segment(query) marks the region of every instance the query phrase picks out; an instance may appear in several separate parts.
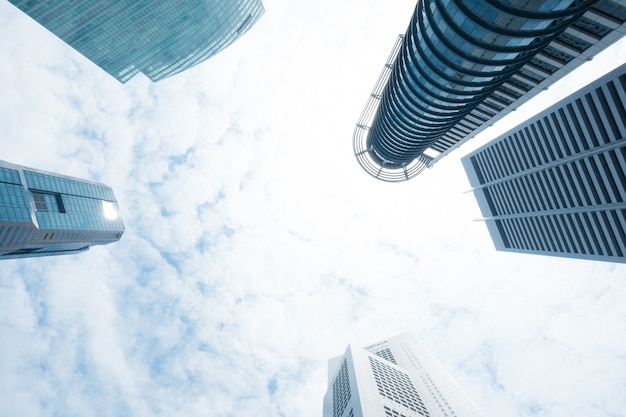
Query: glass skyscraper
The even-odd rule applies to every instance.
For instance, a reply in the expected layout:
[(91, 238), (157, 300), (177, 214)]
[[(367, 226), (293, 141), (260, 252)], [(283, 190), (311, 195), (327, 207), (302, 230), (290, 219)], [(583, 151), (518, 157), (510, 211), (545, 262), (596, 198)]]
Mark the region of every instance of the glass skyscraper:
[(626, 263), (626, 63), (619, 68), (463, 158), (463, 163), (493, 241), (498, 250)]
[(99, 183), (41, 171), (0, 161), (0, 259), (5, 259), (77, 253), (87, 250), (90, 246), (111, 243), (119, 240), (124, 230), (124, 225), (119, 215), (117, 202), (111, 188)]
[(349, 346), (344, 355), (329, 360), (328, 389), (324, 398), (323, 417), (477, 417), (481, 415), (468, 397), (432, 354), (410, 332), (380, 342), (364, 348)]
[(13, 4), (108, 73), (123, 83), (139, 72), (143, 73), (154, 82), (181, 72), (202, 62), (230, 45), (254, 25), (264, 12), (261, 0), (164, 0), (158, 1), (136, 0), (78, 0), (74, 1), (58, 0), (8, 0)]
[(465, 141), (503, 116), (621, 37), (626, 33), (626, 3), (615, 0), (419, 0), (406, 33), (398, 40), (356, 126), (353, 139), (354, 151), (358, 161), (369, 174), (383, 181), (404, 181), (415, 176)]

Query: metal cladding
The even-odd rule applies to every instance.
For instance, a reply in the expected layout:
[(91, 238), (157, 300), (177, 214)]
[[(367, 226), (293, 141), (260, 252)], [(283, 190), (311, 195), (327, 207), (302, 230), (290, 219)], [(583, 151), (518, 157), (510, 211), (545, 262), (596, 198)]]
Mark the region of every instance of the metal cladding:
[[(355, 132), (355, 153), (364, 169), (377, 178), (388, 181), (402, 181), (418, 174), (432, 159), (423, 153), (453, 128), (516, 74), (540, 52), (586, 12), (597, 1), (571, 0), (420, 0), (417, 5), (409, 26), (389, 70), (388, 80), (381, 91), (378, 106), (369, 126), (360, 121), (361, 132)], [(501, 104), (497, 112), (515, 100), (510, 100)], [(409, 172), (405, 167), (420, 166)]]
[(615, 70), (569, 96), (464, 157), (462, 162), (495, 247), (502, 251), (626, 263), (626, 63)]

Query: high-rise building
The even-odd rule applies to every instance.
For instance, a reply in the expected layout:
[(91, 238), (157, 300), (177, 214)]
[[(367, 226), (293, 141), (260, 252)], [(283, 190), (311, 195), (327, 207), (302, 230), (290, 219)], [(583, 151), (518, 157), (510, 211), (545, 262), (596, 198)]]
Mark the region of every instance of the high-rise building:
[(202, 62), (230, 45), (254, 25), (264, 12), (261, 0), (162, 0), (158, 1), (136, 0), (79, 0), (75, 1), (53, 0), (8, 0), (13, 4), (123, 84), (139, 72), (143, 73), (154, 82), (181, 72)]
[(620, 67), (463, 158), (462, 162), (497, 250), (626, 263), (626, 63)]
[(329, 360), (328, 389), (324, 398), (323, 417), (477, 417), (481, 415), (466, 394), (431, 353), (418, 341), (412, 333), (406, 333), (364, 348), (349, 346), (344, 355)]
[(41, 171), (0, 161), (0, 259), (6, 259), (78, 253), (87, 250), (90, 246), (111, 243), (119, 240), (124, 230), (123, 223), (119, 215), (116, 199), (111, 188), (99, 183)]
[(431, 166), (458, 146), (478, 133), (626, 34), (626, 4), (621, 0), (419, 0), (406, 33), (398, 39), (354, 131), (353, 145), (356, 158), (366, 172), (378, 179), (391, 182), (408, 180)]

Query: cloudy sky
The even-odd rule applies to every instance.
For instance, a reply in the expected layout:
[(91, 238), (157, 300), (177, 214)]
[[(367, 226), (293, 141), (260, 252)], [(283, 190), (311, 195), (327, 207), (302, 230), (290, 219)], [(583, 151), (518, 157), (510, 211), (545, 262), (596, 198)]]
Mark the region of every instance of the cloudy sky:
[(127, 229), (120, 242), (73, 256), (3, 261), (0, 267), (0, 416), (257, 416), (320, 417), (326, 384), (326, 360), (343, 352), (349, 342), (364, 345), (413, 329), (466, 390), (486, 416), (623, 416), (626, 409), (626, 265), (495, 252), (460, 164), (461, 156), (621, 63), (626, 55), (626, 42), (619, 43), (415, 179), (398, 185), (378, 182), (363, 172), (352, 155), (351, 137), (355, 123), (398, 34), (404, 32), (414, 6), (414, 0), (326, 0), (314, 1), (265, 0), (266, 14), (249, 33), (224, 52), (192, 70), (155, 84), (139, 75), (123, 86), (5, 1), (0, 4), (0, 160), (103, 182), (114, 188)]

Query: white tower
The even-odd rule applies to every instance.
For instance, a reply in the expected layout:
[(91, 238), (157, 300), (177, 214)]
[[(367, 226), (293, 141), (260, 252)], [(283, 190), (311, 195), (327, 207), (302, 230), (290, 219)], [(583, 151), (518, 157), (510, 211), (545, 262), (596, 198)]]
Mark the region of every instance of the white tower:
[(481, 416), (468, 397), (432, 354), (409, 332), (363, 348), (348, 346), (344, 355), (329, 360), (329, 385), (324, 400), (323, 417), (477, 417)]

